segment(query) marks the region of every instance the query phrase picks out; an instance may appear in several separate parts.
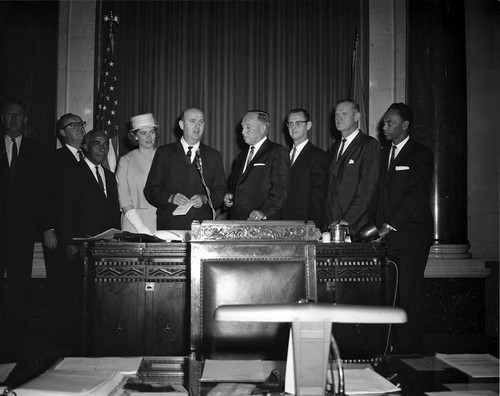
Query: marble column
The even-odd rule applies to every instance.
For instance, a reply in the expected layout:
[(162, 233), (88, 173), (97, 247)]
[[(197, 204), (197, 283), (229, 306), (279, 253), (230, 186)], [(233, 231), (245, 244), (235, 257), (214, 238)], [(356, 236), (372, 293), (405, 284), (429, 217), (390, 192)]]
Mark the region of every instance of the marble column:
[(430, 258), (449, 258), (458, 259), (470, 257), (467, 235), (467, 98), (466, 75), (465, 26), (465, 12), (463, 2), (451, 0), (430, 1), (426, 0), (410, 0), (408, 4), (408, 20), (409, 26), (408, 55), (409, 72), (408, 101), (414, 111), (414, 122), (413, 135), (415, 139), (432, 148), (434, 153), (435, 169), (431, 202), (433, 210), (435, 227), (434, 236), (435, 244), (431, 249)]
[(87, 131), (93, 128), (94, 91), (94, 61), (96, 1), (91, 0), (85, 1), (61, 1), (59, 11), (59, 36), (57, 94), (57, 117), (69, 112), (77, 114), (87, 122)]

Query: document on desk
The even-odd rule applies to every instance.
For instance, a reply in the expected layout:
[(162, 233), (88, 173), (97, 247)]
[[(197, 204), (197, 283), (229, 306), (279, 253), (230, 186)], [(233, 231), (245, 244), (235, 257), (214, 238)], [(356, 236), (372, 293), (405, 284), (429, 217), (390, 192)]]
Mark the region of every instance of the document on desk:
[(470, 391), (454, 391), (432, 392), (426, 392), (425, 394), (428, 396), (497, 396), (498, 394), (499, 393), (489, 390), (482, 390), (472, 391), (468, 390)]
[(20, 387), (15, 389), (17, 396), (53, 396), (62, 395), (67, 396), (71, 395), (90, 396), (103, 396), (112, 394), (120, 384), (123, 378), (122, 374), (118, 372), (98, 371), (52, 370), (47, 371), (30, 381)]
[(189, 203), (182, 205), (177, 206), (177, 208), (171, 214), (175, 216), (184, 215), (190, 210), (193, 205), (190, 201)]
[(203, 372), (201, 380), (199, 381), (214, 382), (261, 382), (265, 381), (266, 377), (264, 373), (262, 361), (258, 360), (214, 360), (206, 359)]
[(401, 359), (401, 361), (408, 365), (417, 371), (441, 371), (446, 368), (451, 367), (448, 364), (441, 360), (436, 357), (430, 356), (426, 356), (421, 358), (417, 358)]
[[(393, 384), (369, 367), (364, 369), (345, 369), (344, 373), (345, 393), (349, 395), (369, 395), (382, 394), (401, 391), (399, 387)], [(338, 377), (335, 371), (334, 378), (336, 391), (338, 388)], [(331, 370), (327, 371), (328, 382), (331, 383)]]
[(4, 382), (6, 382), (5, 381), (16, 365), (16, 363), (3, 363), (5, 364), (0, 364), (0, 384)]
[(57, 370), (67, 370), (90, 371), (117, 371), (124, 375), (136, 375), (143, 358), (141, 357), (102, 357), (98, 358), (76, 357), (66, 357), (54, 368)]
[(463, 372), (473, 378), (499, 378), (499, 359), (489, 354), (443, 354), (437, 353), (436, 357), (453, 367)]

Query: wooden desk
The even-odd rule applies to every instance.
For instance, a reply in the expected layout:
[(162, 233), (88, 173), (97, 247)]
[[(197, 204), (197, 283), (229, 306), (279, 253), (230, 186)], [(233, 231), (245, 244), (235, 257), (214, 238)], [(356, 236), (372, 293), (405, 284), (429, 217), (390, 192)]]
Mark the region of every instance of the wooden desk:
[(89, 356), (136, 356), (149, 355), (158, 356), (187, 355), (189, 334), (187, 270), (188, 251), (186, 243), (137, 243), (111, 242), (87, 246), (84, 258), (84, 285), (86, 294), (84, 311), (86, 332), (84, 344), (85, 354)]
[[(83, 248), (85, 276), (85, 300), (84, 318), (85, 322), (84, 353), (89, 356), (185, 356), (189, 354), (190, 270), (190, 243), (149, 243), (101, 242), (96, 244), (89, 244)], [(386, 247), (380, 244), (327, 244), (317, 243), (315, 259), (318, 302), (385, 305), (385, 267)], [(376, 326), (345, 325), (342, 331), (340, 326), (336, 331), (345, 332), (344, 336), (338, 335), (345, 358), (365, 359), (383, 353), (384, 336), (377, 333)]]

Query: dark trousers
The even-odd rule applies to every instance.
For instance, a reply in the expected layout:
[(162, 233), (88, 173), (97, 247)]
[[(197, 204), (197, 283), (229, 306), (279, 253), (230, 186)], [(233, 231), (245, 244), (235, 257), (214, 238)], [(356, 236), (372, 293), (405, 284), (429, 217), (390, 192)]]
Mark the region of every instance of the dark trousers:
[(45, 249), (44, 252), (47, 278), (48, 304), (47, 327), (54, 338), (54, 342), (72, 348), (76, 347), (79, 342), (79, 335), (81, 331), (82, 305), (82, 264), (80, 259), (71, 260), (67, 259), (64, 247), (59, 247), (53, 250)]
[(23, 332), (28, 324), (31, 317), (30, 308), (28, 301), (31, 288), (31, 279), (34, 245), (34, 241), (21, 235), (16, 237), (12, 236), (3, 241), (0, 246), (0, 278), (3, 284), (0, 303), (2, 310), (2, 320), (11, 332)]
[(396, 305), (402, 308), (406, 311), (408, 319), (407, 323), (402, 325), (396, 325), (394, 330), (394, 353), (399, 353), (403, 354), (412, 353), (424, 353), (422, 330), (421, 305), (421, 295), (424, 278), (424, 273), (428, 257), (430, 246), (427, 244), (414, 244), (404, 248), (393, 248), (391, 258), (397, 264), (399, 273), (398, 280), (398, 285)]

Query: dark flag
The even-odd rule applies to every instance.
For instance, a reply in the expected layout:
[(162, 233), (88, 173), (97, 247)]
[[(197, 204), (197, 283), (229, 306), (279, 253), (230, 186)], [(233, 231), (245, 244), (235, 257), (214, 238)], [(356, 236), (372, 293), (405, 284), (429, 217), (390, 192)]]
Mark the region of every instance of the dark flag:
[(361, 61), (359, 44), (359, 37), (360, 36), (356, 35), (355, 45), (352, 56), (351, 76), (350, 91), (350, 98), (359, 104), (361, 116), (359, 123), (359, 127), (365, 134), (369, 134), (366, 121), (367, 117), (364, 96), (363, 86)]
[(118, 149), (118, 120), (117, 111), (118, 107), (117, 90), (117, 80), (114, 56), (114, 43), (113, 24), (119, 24), (119, 18), (111, 13), (105, 16), (104, 21), (109, 25), (109, 31), (105, 38), (106, 51), (104, 57), (99, 84), (98, 104), (96, 118), (96, 128), (102, 129), (110, 138), (110, 147), (107, 160), (107, 167), (114, 172), (116, 168)]

